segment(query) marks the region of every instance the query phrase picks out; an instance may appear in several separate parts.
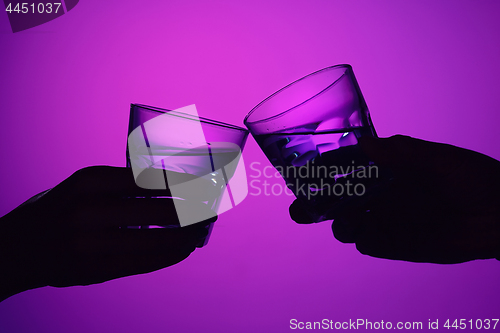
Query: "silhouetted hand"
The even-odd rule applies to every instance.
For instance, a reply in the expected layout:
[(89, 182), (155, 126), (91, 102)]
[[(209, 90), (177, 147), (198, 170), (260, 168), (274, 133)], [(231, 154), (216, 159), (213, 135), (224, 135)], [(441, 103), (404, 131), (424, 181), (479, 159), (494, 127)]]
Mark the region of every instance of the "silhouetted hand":
[[(332, 198), (330, 202), (313, 208), (304, 201), (297, 200), (290, 206), (290, 216), (298, 223), (310, 223), (309, 213), (326, 214), (328, 218), (334, 220), (332, 227), (334, 235), (339, 241), (346, 243), (356, 243), (356, 247), (361, 253), (376, 257), (417, 262), (446, 263), (458, 263), (476, 259), (499, 258), (500, 252), (500, 162), (480, 153), (445, 144), (424, 141), (406, 136), (397, 135), (386, 139), (364, 138), (360, 141), (361, 149), (382, 169), (390, 170), (394, 177), (372, 192), (368, 191), (363, 197), (353, 198), (338, 205), (338, 198)], [(326, 153), (322, 158), (329, 159)]]
[[(178, 221), (173, 199), (129, 198), (133, 196), (166, 195), (166, 190), (154, 194), (149, 190), (140, 189), (135, 184), (131, 169), (101, 166), (80, 169), (60, 184), (35, 200), (30, 200), (0, 219), (0, 300), (25, 290), (46, 286), (62, 287), (94, 284), (126, 276), (150, 272), (178, 263), (189, 256), (208, 234), (208, 225), (217, 218), (180, 228), (131, 229), (126, 226), (157, 225), (175, 225)], [(202, 203), (184, 202), (200, 212), (208, 210), (208, 206)], [(214, 216), (209, 212), (206, 216)]]

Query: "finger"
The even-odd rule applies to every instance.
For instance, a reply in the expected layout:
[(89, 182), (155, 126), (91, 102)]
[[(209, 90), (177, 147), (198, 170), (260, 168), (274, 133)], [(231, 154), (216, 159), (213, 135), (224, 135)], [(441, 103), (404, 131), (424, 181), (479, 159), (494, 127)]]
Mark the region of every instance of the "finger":
[(207, 223), (217, 221), (217, 215), (204, 203), (190, 201), (178, 199), (164, 198), (132, 198), (130, 199), (124, 199), (106, 200), (90, 205), (82, 205), (74, 214), (76, 215), (74, 223), (77, 228), (88, 229), (103, 229), (113, 227), (155, 225), (159, 226), (168, 225), (186, 225), (205, 221)]
[(289, 210), (290, 216), (296, 223), (301, 224), (309, 224), (314, 223), (314, 217), (309, 207), (303, 204), (301, 200), (297, 199), (290, 205)]
[(362, 150), (359, 145), (351, 145), (342, 147), (332, 150), (323, 152), (320, 157), (315, 158), (315, 164), (320, 165), (333, 166), (340, 170), (340, 173), (344, 173), (342, 170), (349, 170), (345, 173), (349, 173), (353, 171), (352, 168), (356, 168), (361, 165), (369, 165), (369, 160), (365, 153)]
[(114, 258), (114, 267), (107, 266), (103, 262), (103, 267), (106, 273), (110, 275), (116, 275), (117, 278), (127, 276), (148, 273), (174, 265), (188, 258), (190, 254), (195, 250), (191, 251), (179, 251), (167, 253), (163, 253), (148, 255), (121, 256)]
[(111, 231), (89, 232), (78, 235), (72, 247), (76, 256), (83, 258), (95, 255), (101, 255), (105, 256), (114, 255), (147, 254), (163, 253), (193, 251), (200, 240), (207, 236), (208, 232), (204, 225), (193, 225), (183, 228), (166, 228), (144, 229), (120, 229)]
[(409, 158), (405, 153), (405, 144), (407, 147), (410, 137), (398, 135), (388, 138), (380, 138), (368, 137), (368, 136), (359, 138), (359, 145), (363, 152), (369, 156), (375, 163), (386, 166), (387, 165), (393, 166), (407, 163), (410, 161), (402, 161), (403, 158)]
[(385, 166), (410, 166), (417, 162), (424, 160), (427, 164), (429, 158), (435, 155), (435, 150), (440, 148), (440, 144), (422, 140), (403, 135), (396, 135), (386, 138), (363, 137), (359, 138), (359, 145), (363, 152), (371, 158), (376, 163)]
[(361, 234), (357, 236), (356, 241), (356, 248), (361, 254), (370, 256), (378, 258), (387, 259), (402, 260), (402, 255), (401, 250), (395, 249), (387, 234), (381, 233), (379, 234), (374, 234), (370, 235), (366, 234)]
[(170, 196), (169, 186), (190, 181), (199, 177), (185, 173), (180, 173), (151, 168), (142, 171), (134, 175), (132, 168), (115, 167), (107, 166), (91, 166), (77, 171), (61, 184), (65, 188), (69, 188), (82, 194), (91, 193), (97, 195), (144, 196)]
[(346, 243), (355, 243), (357, 249), (361, 254), (368, 255), (373, 257), (389, 259), (401, 259), (408, 256), (406, 247), (400, 245), (408, 240), (404, 233), (399, 232), (390, 217), (383, 214), (373, 214), (372, 211), (350, 211), (335, 219), (332, 225), (332, 230), (335, 238), (341, 242)]
[[(363, 234), (372, 235), (376, 238), (375, 234), (391, 232), (395, 230), (389, 226), (392, 222), (396, 224), (409, 213), (404, 210), (408, 208), (405, 203), (408, 198), (402, 198), (402, 193), (397, 181), (385, 183), (383, 187), (377, 188), (363, 196), (354, 198), (337, 205), (326, 214), (328, 217), (333, 219), (332, 230), (335, 238), (344, 243), (357, 243), (359, 236)], [(415, 210), (411, 210), (411, 215)]]
[(108, 256), (98, 255), (78, 261), (74, 260), (68, 264), (63, 272), (55, 272), (50, 278), (49, 286), (64, 287), (78, 285), (87, 285), (99, 283), (119, 278), (152, 272), (167, 267), (174, 265), (186, 259), (193, 251), (189, 250), (187, 251), (174, 251), (167, 253), (154, 253), (144, 254), (136, 253), (128, 255), (112, 255)]
[(378, 165), (388, 167), (400, 176), (403, 174), (406, 176), (413, 172), (413, 177), (424, 174), (428, 175), (449, 173), (452, 169), (456, 168), (463, 163), (465, 153), (472, 156), (478, 153), (447, 144), (432, 142), (401, 135), (396, 135), (388, 138), (383, 138), (363, 137), (359, 139), (360, 147), (366, 155)]
[(380, 258), (418, 262), (430, 262), (449, 263), (456, 254), (450, 254), (451, 248), (447, 240), (447, 232), (445, 225), (457, 219), (434, 209), (430, 212), (418, 210), (410, 204), (400, 210), (398, 207), (392, 210), (388, 207), (379, 207), (369, 212), (361, 227), (357, 228), (354, 239), (357, 248), (360, 253)]
[(366, 232), (358, 235), (356, 241), (356, 248), (360, 253), (374, 257), (395, 260), (400, 260), (416, 262), (452, 263), (445, 257), (437, 248), (439, 247), (418, 235), (418, 232), (414, 233), (409, 237), (404, 233), (374, 230), (370, 233)]
[(133, 174), (131, 168), (104, 166), (91, 166), (76, 171), (71, 176), (61, 183), (59, 187), (70, 188), (78, 191), (82, 193), (92, 193), (106, 191), (106, 190), (124, 192), (136, 190), (137, 185), (135, 183)]
[(312, 204), (312, 203), (306, 200), (302, 199), (297, 199), (290, 205), (289, 210), (290, 216), (296, 223), (301, 224), (308, 224), (315, 223), (319, 221), (324, 221), (327, 214), (331, 207), (331, 206), (335, 204), (337, 198), (332, 197), (330, 201), (330, 197), (328, 200), (324, 202)]
[[(340, 197), (334, 195), (326, 196), (322, 196), (321, 199), (314, 203), (310, 201), (302, 199), (297, 199), (290, 205), (289, 210), (291, 218), (297, 223), (302, 224), (307, 224), (317, 222), (319, 217), (321, 217), (321, 221), (332, 220), (348, 211), (359, 211), (363, 213), (373, 205), (372, 201), (381, 196), (386, 192), (391, 191), (392, 184), (390, 181), (372, 186), (369, 192), (360, 196)], [(338, 179), (338, 183), (343, 183), (344, 179)]]
[(363, 232), (363, 230), (367, 224), (373, 223), (372, 219), (368, 212), (354, 212), (349, 214), (345, 214), (334, 219), (332, 226), (332, 231), (335, 238), (339, 241), (343, 243), (355, 243), (357, 240), (359, 234)]

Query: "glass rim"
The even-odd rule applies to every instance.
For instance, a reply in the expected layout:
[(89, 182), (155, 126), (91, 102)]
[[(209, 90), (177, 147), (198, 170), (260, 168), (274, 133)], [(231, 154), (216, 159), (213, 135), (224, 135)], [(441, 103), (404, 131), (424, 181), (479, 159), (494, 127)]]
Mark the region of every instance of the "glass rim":
[(189, 114), (173, 110), (167, 109), (136, 103), (131, 103), (131, 107), (139, 107), (151, 111), (163, 114), (167, 113), (177, 117), (184, 118), (189, 120), (193, 120), (212, 125), (241, 131), (249, 133), (248, 129), (234, 125), (210, 119), (204, 117), (196, 116)]
[(351, 69), (352, 71), (352, 66), (348, 64), (339, 64), (337, 65), (329, 66), (316, 71), (309, 74), (298, 79), (278, 90), (263, 100), (258, 104), (248, 113), (244, 119), (244, 124), (248, 127), (250, 125), (270, 120), (279, 117), (297, 107), (314, 98), (337, 83), (344, 74), (339, 77), (326, 87), (315, 94), (309, 98), (298, 104), (277, 114), (261, 119), (256, 120), (249, 122), (248, 119), (256, 110), (269, 100), (285, 90), (289, 88), (297, 83), (321, 72), (337, 68), (344, 68), (347, 70)]

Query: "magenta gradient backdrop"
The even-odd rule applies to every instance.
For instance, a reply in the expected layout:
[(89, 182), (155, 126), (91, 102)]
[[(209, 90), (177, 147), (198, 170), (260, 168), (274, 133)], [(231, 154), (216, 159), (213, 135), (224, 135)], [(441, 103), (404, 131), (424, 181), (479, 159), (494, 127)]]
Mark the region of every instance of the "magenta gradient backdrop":
[[(0, 215), (7, 213), (29, 197), (60, 182), (81, 167), (100, 164), (124, 167), (129, 104), (133, 102), (175, 109), (195, 102), (200, 115), (240, 125), (250, 109), (277, 89), (315, 70), (339, 63), (352, 64), (380, 137), (399, 133), (473, 149), (499, 159), (500, 51), (500, 1), (491, 0), (449, 1), (422, 0), (414, 1), (270, 1), (115, 0), (111, 1), (82, 0), (71, 12), (49, 23), (13, 35), (6, 14), (0, 14), (1, 153), (0, 180)], [(239, 207), (221, 215), (207, 247), (196, 251), (187, 260), (175, 266), (149, 274), (125, 278), (93, 286), (58, 289), (49, 287), (25, 292), (0, 303), (0, 332), (290, 332), (289, 320), (315, 321), (327, 318), (336, 321), (363, 318), (373, 321), (422, 321), (426, 327), (428, 320), (500, 318), (500, 261), (487, 260), (447, 266), (382, 260), (360, 255), (353, 245), (341, 244), (333, 238), (329, 222), (307, 226), (295, 224), (287, 214), (291, 196), (249, 196)], [(253, 162), (270, 165), (251, 137), (244, 152), (248, 175), (256, 175), (247, 167)]]

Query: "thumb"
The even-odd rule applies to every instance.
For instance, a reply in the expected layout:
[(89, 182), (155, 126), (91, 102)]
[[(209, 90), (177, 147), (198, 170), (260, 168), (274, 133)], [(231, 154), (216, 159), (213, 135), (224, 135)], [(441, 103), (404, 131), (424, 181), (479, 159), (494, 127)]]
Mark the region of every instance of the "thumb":
[(447, 173), (451, 168), (456, 167), (462, 163), (467, 151), (468, 156), (475, 153), (452, 145), (432, 142), (401, 135), (397, 135), (387, 138), (381, 138), (363, 137), (358, 140), (362, 151), (374, 162), (380, 166), (389, 168), (396, 173), (403, 172), (412, 172), (408, 176), (414, 177), (420, 174), (430, 173), (441, 174)]
[(371, 160), (377, 164), (384, 166), (397, 167), (395, 166), (407, 165), (415, 161), (415, 145), (413, 141), (416, 140), (408, 136), (397, 135), (387, 138), (363, 137), (359, 138), (359, 144), (362, 150)]

